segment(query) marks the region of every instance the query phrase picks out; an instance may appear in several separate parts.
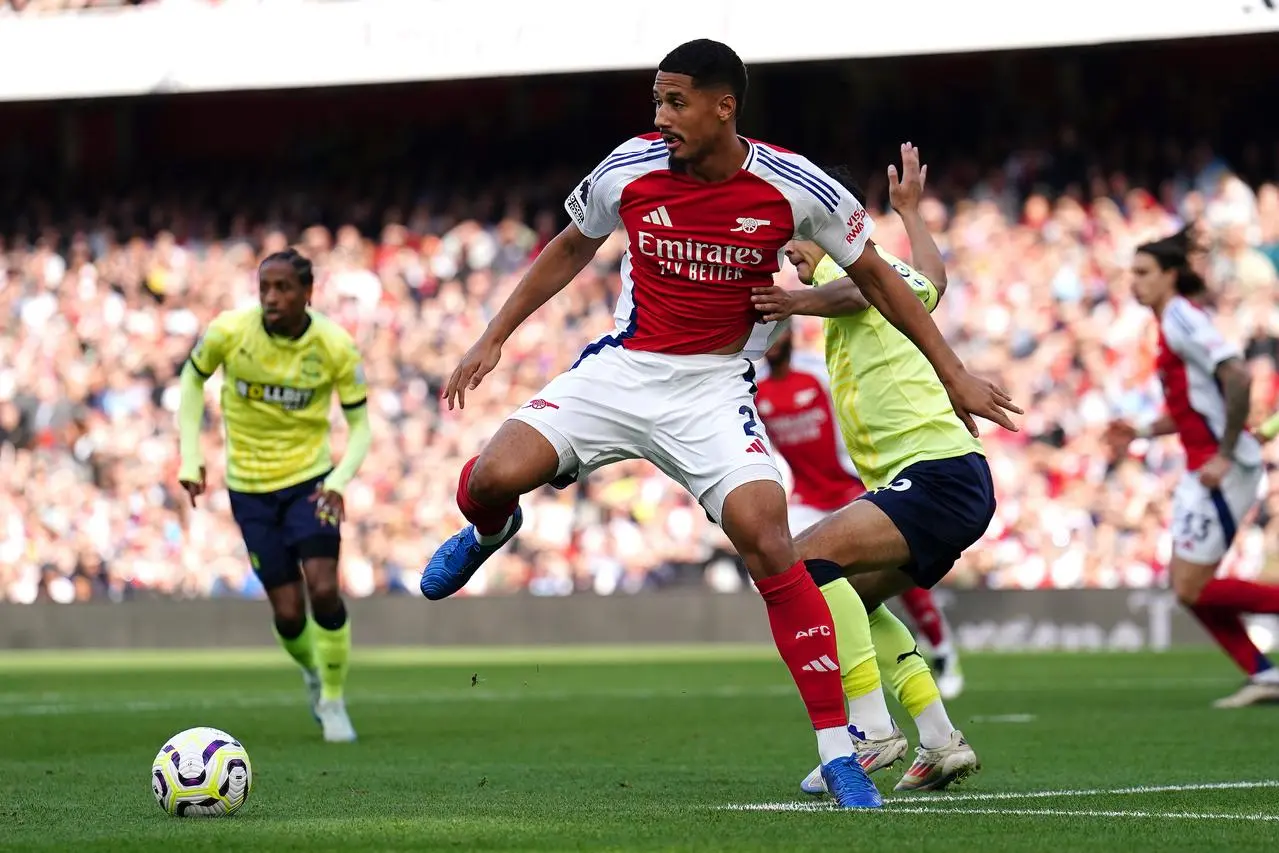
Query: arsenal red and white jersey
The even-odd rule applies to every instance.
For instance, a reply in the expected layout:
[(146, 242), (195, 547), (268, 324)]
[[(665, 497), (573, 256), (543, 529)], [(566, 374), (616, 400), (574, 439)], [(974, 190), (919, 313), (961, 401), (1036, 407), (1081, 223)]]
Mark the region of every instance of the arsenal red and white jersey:
[[(1156, 366), (1163, 388), (1165, 407), (1174, 424), (1186, 454), (1188, 469), (1194, 472), (1218, 452), (1226, 421), (1225, 401), (1215, 375), (1217, 367), (1228, 359), (1240, 356), (1239, 351), (1222, 337), (1204, 311), (1183, 297), (1175, 296), (1165, 307), (1159, 321), (1159, 342)], [(1261, 447), (1255, 437), (1245, 431), (1237, 441), (1234, 461), (1247, 467), (1261, 465)]]
[(825, 366), (820, 357), (807, 353), (795, 353), (788, 371), (782, 376), (770, 375), (766, 361), (761, 363), (757, 379), (756, 408), (774, 446), (791, 470), (793, 478), (792, 501), (817, 509), (830, 511), (842, 508), (866, 490), (839, 434)]
[(624, 225), (630, 242), (621, 269), (623, 289), (615, 314), (617, 329), (610, 343), (634, 350), (678, 354), (712, 353), (751, 333), (745, 354), (749, 359), (761, 356), (773, 324), (762, 325), (750, 299), (751, 287), (770, 286), (782, 262), (784, 245), (792, 239), (814, 240), (841, 266), (849, 266), (860, 256), (874, 228), (872, 219), (847, 190), (802, 156), (747, 139), (748, 152), (742, 168), (726, 181), (708, 185), (671, 170), (668, 152), (658, 133), (632, 138), (613, 151), (565, 200), (565, 209), (586, 237), (603, 237)]

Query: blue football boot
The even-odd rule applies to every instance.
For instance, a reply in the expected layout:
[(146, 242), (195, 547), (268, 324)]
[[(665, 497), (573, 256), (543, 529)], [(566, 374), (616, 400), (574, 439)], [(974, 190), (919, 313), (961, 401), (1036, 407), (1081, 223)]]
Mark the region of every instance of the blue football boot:
[(461, 590), (484, 562), (517, 534), (522, 525), (522, 510), (517, 507), (513, 515), (508, 532), (499, 542), (489, 545), (479, 544), (473, 524), (468, 526), (444, 542), (432, 556), (421, 576), (420, 587), (423, 595), (429, 600), (440, 600), (450, 596)]
[(821, 774), (827, 790), (841, 808), (880, 808), (883, 804), (882, 796), (854, 755), (835, 759), (823, 765), (821, 769)]

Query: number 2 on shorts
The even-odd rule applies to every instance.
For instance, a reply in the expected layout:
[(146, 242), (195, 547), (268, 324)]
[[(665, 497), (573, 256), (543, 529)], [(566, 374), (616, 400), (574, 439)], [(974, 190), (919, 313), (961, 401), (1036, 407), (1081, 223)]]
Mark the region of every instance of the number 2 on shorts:
[(754, 411), (750, 406), (742, 405), (739, 409), (739, 414), (743, 415), (748, 419), (743, 426), (744, 431), (747, 436), (757, 437), (759, 435), (754, 431), (757, 424)]

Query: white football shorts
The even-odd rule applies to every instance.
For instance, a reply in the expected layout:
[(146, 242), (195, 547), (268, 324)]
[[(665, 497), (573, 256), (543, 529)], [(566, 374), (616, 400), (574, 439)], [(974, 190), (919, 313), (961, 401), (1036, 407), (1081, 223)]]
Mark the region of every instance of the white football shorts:
[(1236, 465), (1231, 468), (1218, 489), (1211, 490), (1204, 486), (1196, 472), (1185, 471), (1174, 493), (1171, 531), (1174, 555), (1193, 563), (1209, 565), (1221, 562), (1247, 514), (1256, 505), (1265, 477), (1263, 467), (1247, 468)]
[(553, 379), (511, 416), (537, 429), (555, 447), (560, 459), (556, 485), (563, 485), (607, 464), (628, 459), (646, 459), (690, 492), (698, 500), (713, 521), (720, 524), (725, 498), (738, 486), (763, 479), (783, 483), (767, 433), (754, 408), (754, 366), (741, 355), (674, 355), (626, 350), (614, 336), (604, 336), (587, 347), (573, 368)]

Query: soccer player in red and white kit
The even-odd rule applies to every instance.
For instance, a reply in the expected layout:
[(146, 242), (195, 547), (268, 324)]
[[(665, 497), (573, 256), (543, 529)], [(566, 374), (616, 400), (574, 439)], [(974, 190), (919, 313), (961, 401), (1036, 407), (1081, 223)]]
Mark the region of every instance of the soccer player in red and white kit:
[(1000, 388), (968, 373), (905, 282), (875, 251), (864, 252), (874, 224), (852, 195), (799, 155), (737, 136), (736, 119), (746, 91), (746, 68), (730, 47), (704, 38), (679, 46), (662, 61), (652, 91), (658, 132), (625, 141), (573, 190), (564, 204), (572, 222), (543, 250), (516, 289), (454, 371), (444, 392), (451, 409), (497, 365), (504, 342), (527, 317), (574, 279), (619, 225), (628, 232), (616, 331), (589, 344), (571, 369), (553, 380), (507, 420), (477, 458), (463, 466), (457, 493), (459, 508), (471, 524), (439, 547), (423, 573), (421, 588), (427, 599), (445, 598), (460, 589), (486, 559), (513, 536), (522, 522), (518, 497), (546, 484), (564, 484), (613, 461), (646, 458), (693, 494), (729, 537), (762, 594), (776, 645), (801, 694), (815, 730), (827, 788), (843, 807), (878, 807), (883, 801), (853, 755), (830, 611), (814, 579), (843, 573), (834, 561), (799, 561), (787, 524), (785, 495), (764, 429), (755, 414), (752, 358), (760, 356), (768, 331), (751, 302), (751, 287), (771, 284), (788, 242), (796, 236), (817, 241), (927, 357), (945, 383), (957, 413), (975, 431), (974, 414), (1015, 429), (1006, 412), (1019, 412)]
[[(815, 353), (794, 352), (792, 332), (787, 330), (778, 335), (765, 354), (765, 362), (757, 380), (757, 409), (774, 445), (790, 469), (793, 483), (789, 511), (789, 526), (794, 537), (850, 503), (866, 490), (838, 432), (825, 360)], [(950, 700), (963, 693), (963, 678), (957, 650), (950, 637), (950, 628), (928, 589), (916, 587), (901, 594), (900, 601), (919, 631), (924, 634), (932, 650), (938, 688), (943, 699)]]
[(1279, 671), (1251, 641), (1240, 616), (1246, 613), (1279, 613), (1279, 586), (1214, 576), (1236, 534), (1240, 520), (1255, 506), (1264, 480), (1260, 442), (1246, 430), (1250, 404), (1250, 376), (1238, 350), (1225, 341), (1197, 301), (1206, 294), (1205, 282), (1188, 264), (1188, 255), (1193, 251), (1190, 227), (1176, 235), (1137, 247), (1132, 268), (1134, 294), (1139, 302), (1152, 309), (1158, 319), (1159, 335), (1156, 365), (1164, 392), (1164, 412), (1140, 429), (1119, 421), (1111, 425), (1110, 438), (1122, 451), (1133, 438), (1177, 434), (1186, 454), (1187, 468), (1173, 496), (1171, 581), (1178, 598), (1249, 678), (1239, 691), (1214, 703), (1215, 707), (1230, 708), (1279, 701)]

